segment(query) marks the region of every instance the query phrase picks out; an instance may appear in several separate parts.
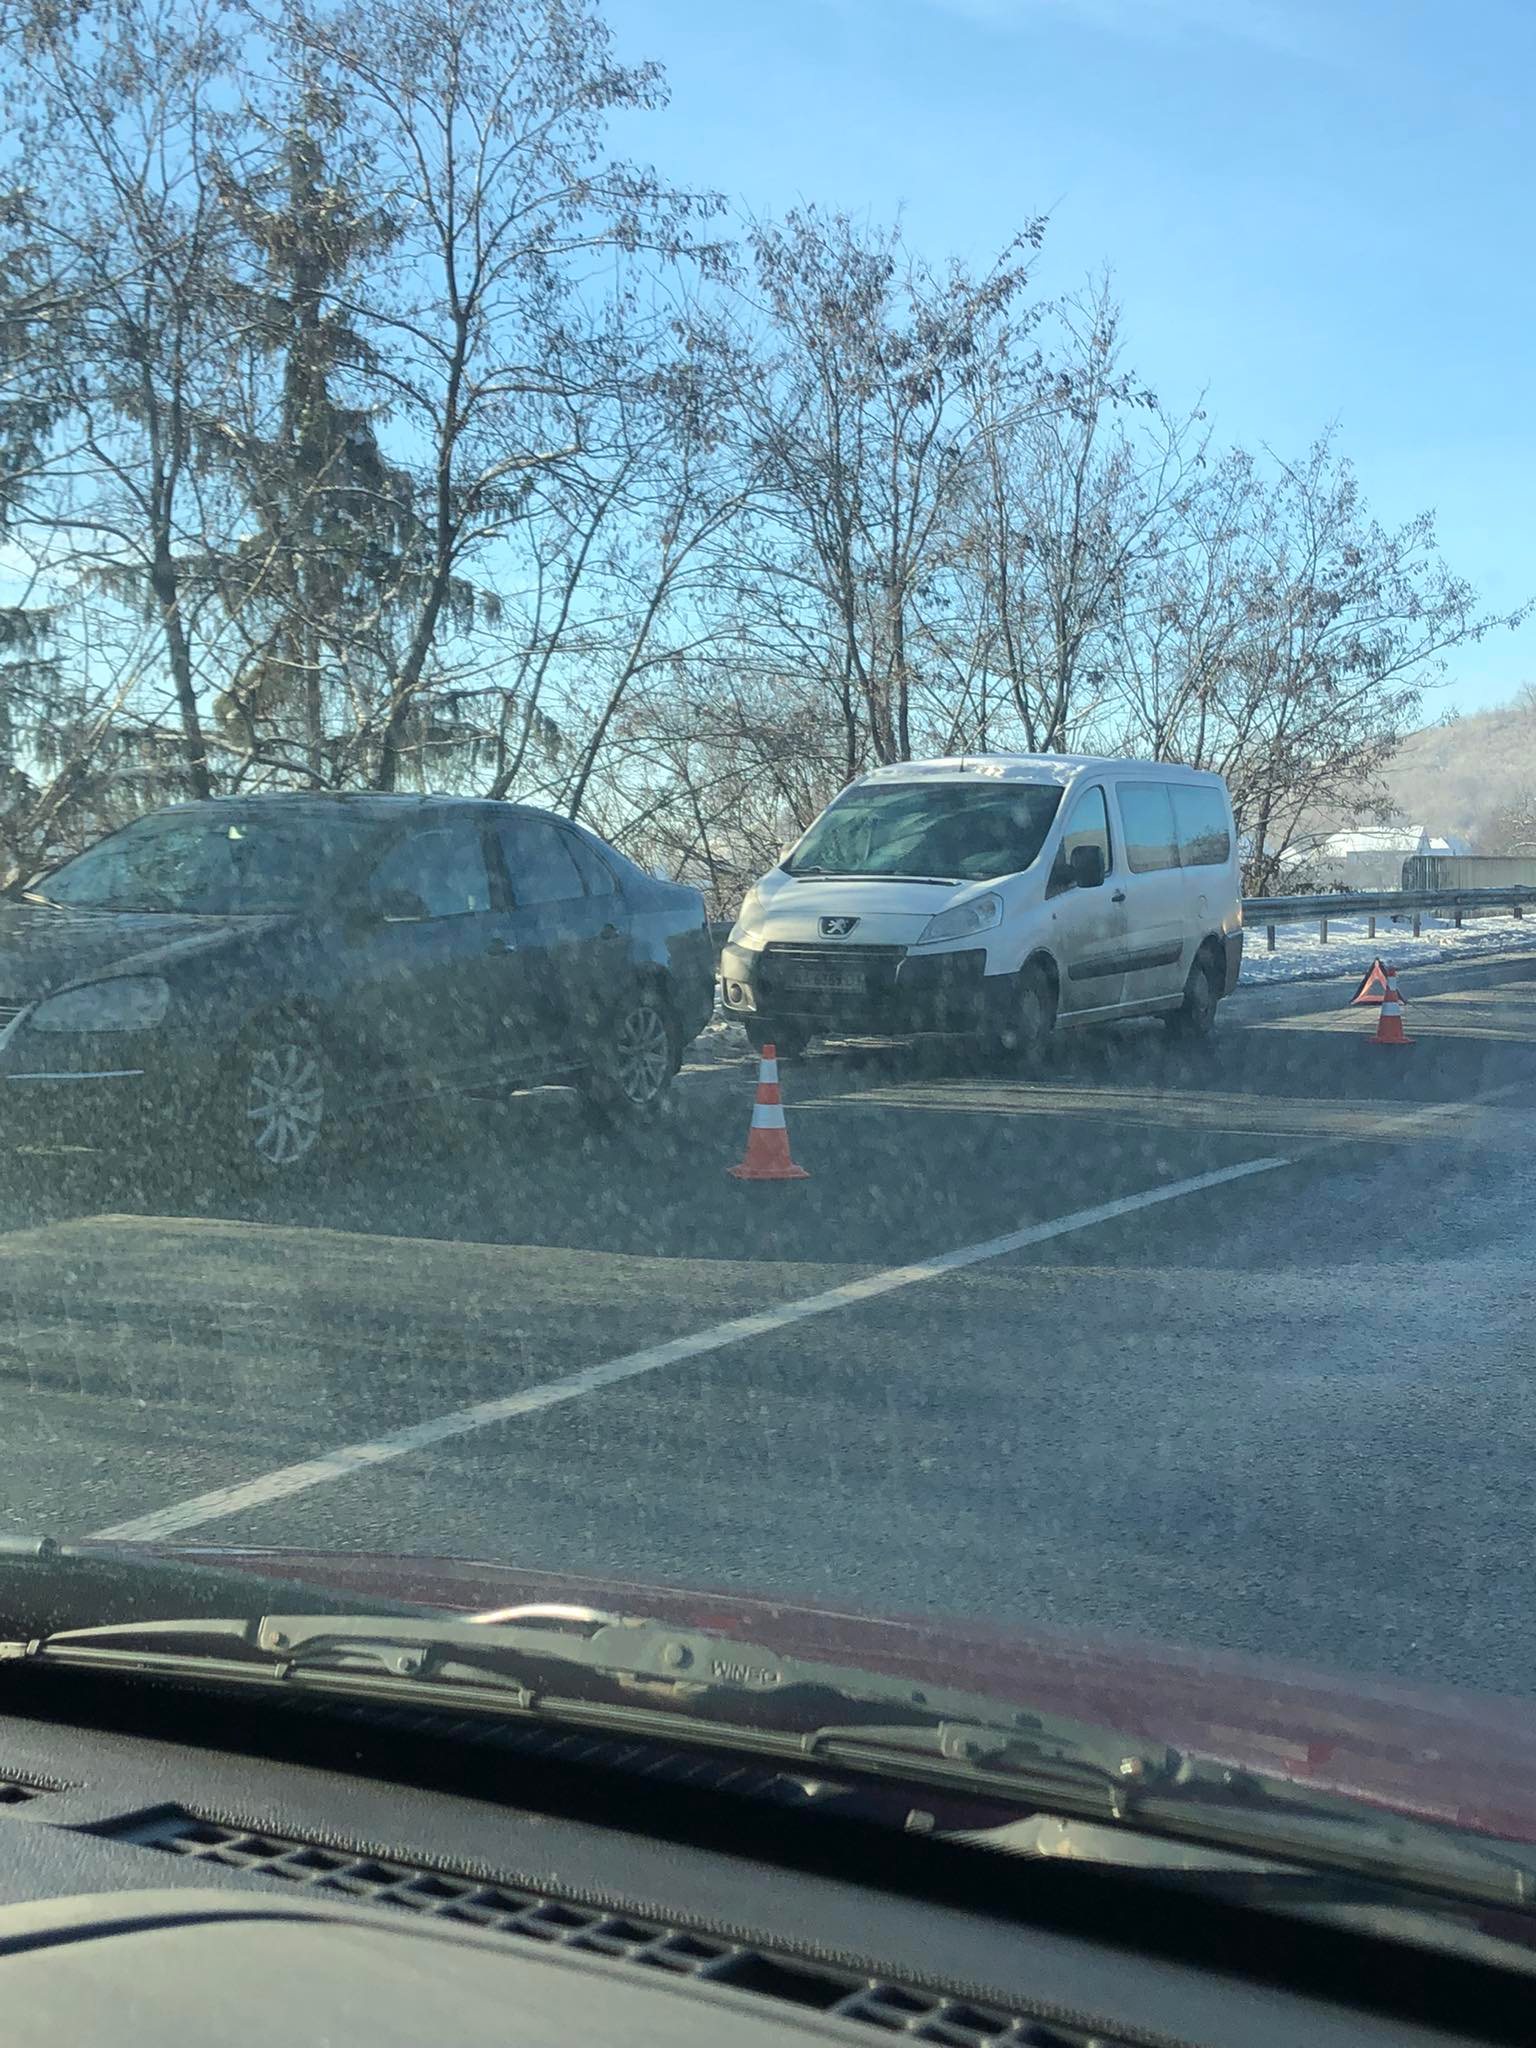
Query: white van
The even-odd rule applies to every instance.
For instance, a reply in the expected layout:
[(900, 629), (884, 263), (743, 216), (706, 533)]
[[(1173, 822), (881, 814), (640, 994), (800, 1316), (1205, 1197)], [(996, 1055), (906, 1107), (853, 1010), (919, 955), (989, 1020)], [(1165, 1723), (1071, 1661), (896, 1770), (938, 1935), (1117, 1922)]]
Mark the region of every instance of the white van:
[(1217, 1003), (1237, 985), (1242, 955), (1241, 895), (1231, 806), (1221, 777), (1179, 766), (1089, 757), (987, 755), (895, 764), (874, 770), (845, 788), (773, 870), (750, 890), (721, 957), (724, 1002), (758, 1046), (769, 1040), (791, 1057), (817, 1033), (936, 1031), (985, 1035), (1028, 1056), (1055, 1028), (1161, 1013), (1175, 1030), (1200, 1039), (1212, 1030)]

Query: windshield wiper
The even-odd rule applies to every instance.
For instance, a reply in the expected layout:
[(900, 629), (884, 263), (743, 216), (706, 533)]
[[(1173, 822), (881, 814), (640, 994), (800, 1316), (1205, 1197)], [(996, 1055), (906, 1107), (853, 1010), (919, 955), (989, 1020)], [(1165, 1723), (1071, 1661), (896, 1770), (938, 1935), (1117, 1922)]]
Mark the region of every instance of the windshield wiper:
[(858, 882), (878, 882), (896, 880), (932, 886), (954, 887), (961, 886), (963, 878), (926, 875), (896, 871), (836, 871), (812, 865), (795, 867), (785, 870), (795, 879), (806, 877)]
[(849, 1769), (910, 1788), (922, 1785), (1000, 1799), (1022, 1813), (1057, 1812), (1233, 1851), (1525, 1912), (1536, 1902), (1536, 1856), (1521, 1844), (1470, 1837), (1462, 1831), (1052, 1714), (1032, 1712), (982, 1694), (782, 1654), (767, 1646), (640, 1616), (537, 1607), (469, 1618), (305, 1613), (161, 1621), (72, 1630), (0, 1644), (0, 1665), (86, 1669), (134, 1676), (410, 1702), (622, 1732)]
[(790, 1658), (764, 1646), (642, 1618), (579, 1612), (577, 1620), (426, 1619), (316, 1614), (139, 1623), (64, 1631), (28, 1641), (0, 1642), (0, 1661), (116, 1671), (142, 1676), (389, 1697), (441, 1694), (452, 1706), (647, 1733), (806, 1761), (811, 1758), (978, 1791), (984, 1780), (1016, 1797), (1065, 1798), (1098, 1814), (1119, 1816), (1129, 1787), (1176, 1773), (1178, 1753), (1160, 1745), (1131, 1747), (1110, 1732), (1060, 1718), (1013, 1710), (985, 1696), (915, 1684), (877, 1673)]

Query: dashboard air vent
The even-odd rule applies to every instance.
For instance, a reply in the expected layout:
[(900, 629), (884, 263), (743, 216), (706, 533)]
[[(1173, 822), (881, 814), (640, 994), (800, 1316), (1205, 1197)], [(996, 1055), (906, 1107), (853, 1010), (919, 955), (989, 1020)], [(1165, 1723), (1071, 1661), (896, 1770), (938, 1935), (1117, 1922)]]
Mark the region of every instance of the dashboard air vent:
[(547, 1942), (684, 1977), (704, 1980), (943, 2048), (1127, 2048), (1122, 2041), (1093, 2028), (945, 1996), (913, 1986), (875, 1980), (805, 1959), (476, 1878), (214, 1822), (177, 1810), (160, 1810), (114, 1832), (117, 1839), (364, 1901), (391, 1905), (519, 1938)]

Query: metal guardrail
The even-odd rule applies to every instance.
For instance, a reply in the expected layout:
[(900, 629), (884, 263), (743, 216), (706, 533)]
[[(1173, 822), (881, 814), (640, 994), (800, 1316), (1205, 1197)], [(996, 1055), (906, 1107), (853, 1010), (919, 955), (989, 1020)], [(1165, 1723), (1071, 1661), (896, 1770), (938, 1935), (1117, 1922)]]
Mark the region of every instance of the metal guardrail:
[(1536, 885), (1514, 885), (1503, 887), (1433, 890), (1344, 891), (1243, 900), (1244, 924), (1250, 928), (1261, 925), (1266, 929), (1267, 950), (1275, 950), (1277, 924), (1316, 921), (1319, 927), (1319, 942), (1326, 945), (1330, 920), (1366, 916), (1368, 937), (1374, 938), (1379, 916), (1412, 915), (1412, 935), (1419, 938), (1423, 913), (1450, 914), (1456, 928), (1461, 928), (1464, 918), (1479, 911), (1506, 909), (1522, 919), (1526, 905), (1536, 908)]

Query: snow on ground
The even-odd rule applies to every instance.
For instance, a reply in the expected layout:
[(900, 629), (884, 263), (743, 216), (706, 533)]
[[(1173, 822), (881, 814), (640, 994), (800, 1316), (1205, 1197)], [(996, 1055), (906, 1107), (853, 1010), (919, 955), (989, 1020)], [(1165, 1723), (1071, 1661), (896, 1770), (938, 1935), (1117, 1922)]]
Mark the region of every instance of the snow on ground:
[(1418, 964), (1490, 952), (1536, 948), (1536, 914), (1519, 921), (1509, 915), (1467, 915), (1460, 931), (1449, 916), (1421, 915), (1421, 937), (1413, 937), (1411, 912), (1393, 917), (1378, 913), (1376, 938), (1368, 938), (1366, 916), (1329, 917), (1328, 944), (1320, 944), (1317, 919), (1276, 924), (1276, 952), (1266, 951), (1266, 928), (1261, 919), (1247, 924), (1241, 985), (1365, 974), (1376, 957), (1405, 971)]

